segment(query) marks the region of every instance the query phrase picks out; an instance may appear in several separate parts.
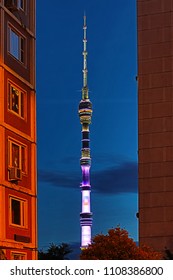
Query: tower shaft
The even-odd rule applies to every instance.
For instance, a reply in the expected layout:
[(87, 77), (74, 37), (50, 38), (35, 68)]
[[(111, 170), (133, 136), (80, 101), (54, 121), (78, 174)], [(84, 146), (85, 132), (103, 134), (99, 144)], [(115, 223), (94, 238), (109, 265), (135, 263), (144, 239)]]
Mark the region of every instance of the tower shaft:
[(81, 157), (80, 162), (82, 173), (82, 181), (81, 185), (82, 199), (82, 210), (80, 214), (81, 236), (81, 248), (87, 247), (91, 242), (91, 235), (92, 217), (90, 201), (90, 194), (91, 190), (90, 179), (90, 168), (91, 164), (90, 149), (90, 145), (89, 126), (91, 122), (92, 110), (92, 104), (89, 99), (87, 77), (88, 73), (87, 66), (87, 43), (86, 32), (87, 28), (86, 23), (86, 16), (84, 16), (84, 22), (83, 29), (84, 33), (83, 42), (83, 79), (82, 98), (79, 104), (79, 114), (80, 120), (82, 127), (82, 142)]

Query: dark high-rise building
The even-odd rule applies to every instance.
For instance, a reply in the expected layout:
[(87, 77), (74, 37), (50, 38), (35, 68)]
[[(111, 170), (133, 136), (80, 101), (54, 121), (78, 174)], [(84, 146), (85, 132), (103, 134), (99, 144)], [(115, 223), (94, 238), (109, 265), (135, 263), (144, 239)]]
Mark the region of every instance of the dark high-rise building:
[(37, 194), (36, 149), (36, 103), (35, 80), (35, 0), (0, 0), (0, 249), (4, 256), (8, 259), (22, 260), (27, 259), (37, 259)]
[(158, 250), (162, 250), (166, 247), (173, 251), (173, 0), (137, 0), (138, 59), (138, 109), (139, 133), (139, 192), (139, 242), (147, 244)]

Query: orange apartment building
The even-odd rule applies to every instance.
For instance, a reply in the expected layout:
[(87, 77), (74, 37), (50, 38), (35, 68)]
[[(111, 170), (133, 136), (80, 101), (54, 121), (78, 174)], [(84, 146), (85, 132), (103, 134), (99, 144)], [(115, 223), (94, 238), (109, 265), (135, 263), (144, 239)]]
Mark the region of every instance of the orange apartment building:
[(156, 250), (164, 251), (166, 248), (173, 251), (173, 0), (137, 0), (138, 46), (138, 102), (139, 140), (139, 213), (139, 242), (152, 246)]
[(35, 0), (0, 0), (0, 248), (4, 253), (7, 259), (23, 260), (24, 259), (37, 259), (37, 188), (36, 155), (36, 121), (35, 58)]

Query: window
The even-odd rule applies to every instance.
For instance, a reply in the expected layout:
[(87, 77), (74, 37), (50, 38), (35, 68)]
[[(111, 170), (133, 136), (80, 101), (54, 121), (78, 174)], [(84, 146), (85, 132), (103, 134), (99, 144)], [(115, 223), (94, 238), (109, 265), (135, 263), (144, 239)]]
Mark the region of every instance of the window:
[(24, 118), (24, 112), (27, 110), (24, 110), (24, 97), (25, 93), (11, 84), (9, 82), (8, 89), (8, 108), (9, 110), (23, 118)]
[(15, 31), (13, 29), (9, 28), (10, 35), (9, 50), (10, 54), (22, 63), (24, 63), (24, 51), (25, 39)]
[(6, 7), (12, 12), (18, 11), (19, 9), (23, 11), (25, 10), (25, 0), (6, 0), (4, 1), (5, 7)]
[(18, 0), (18, 8), (22, 10), (24, 10), (24, 0)]
[(18, 6), (18, 0), (5, 0), (4, 3), (7, 8), (11, 11), (12, 11), (12, 12), (17, 10)]
[(19, 169), (23, 172), (21, 173), (27, 173), (26, 164), (26, 146), (23, 145), (13, 141), (13, 140), (10, 139), (9, 142), (9, 156), (8, 166), (10, 167), (14, 167)]
[(24, 200), (14, 197), (10, 197), (10, 224), (18, 226), (25, 227), (27, 226), (27, 204), (26, 200)]
[(25, 254), (18, 252), (12, 252), (11, 255), (11, 259), (14, 260), (26, 260), (26, 254)]

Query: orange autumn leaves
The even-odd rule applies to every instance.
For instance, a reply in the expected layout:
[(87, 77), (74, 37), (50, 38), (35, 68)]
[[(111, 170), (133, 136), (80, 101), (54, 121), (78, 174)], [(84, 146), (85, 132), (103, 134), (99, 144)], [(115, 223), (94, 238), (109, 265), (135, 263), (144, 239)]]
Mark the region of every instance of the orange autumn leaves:
[(81, 252), (80, 259), (83, 260), (157, 260), (162, 259), (162, 257), (161, 253), (153, 251), (152, 249), (147, 246), (137, 246), (133, 239), (129, 238), (128, 233), (125, 229), (121, 229), (119, 226), (114, 229), (109, 230), (107, 235), (99, 234), (94, 237), (93, 240), (92, 244), (87, 247), (89, 248), (87, 248)]

